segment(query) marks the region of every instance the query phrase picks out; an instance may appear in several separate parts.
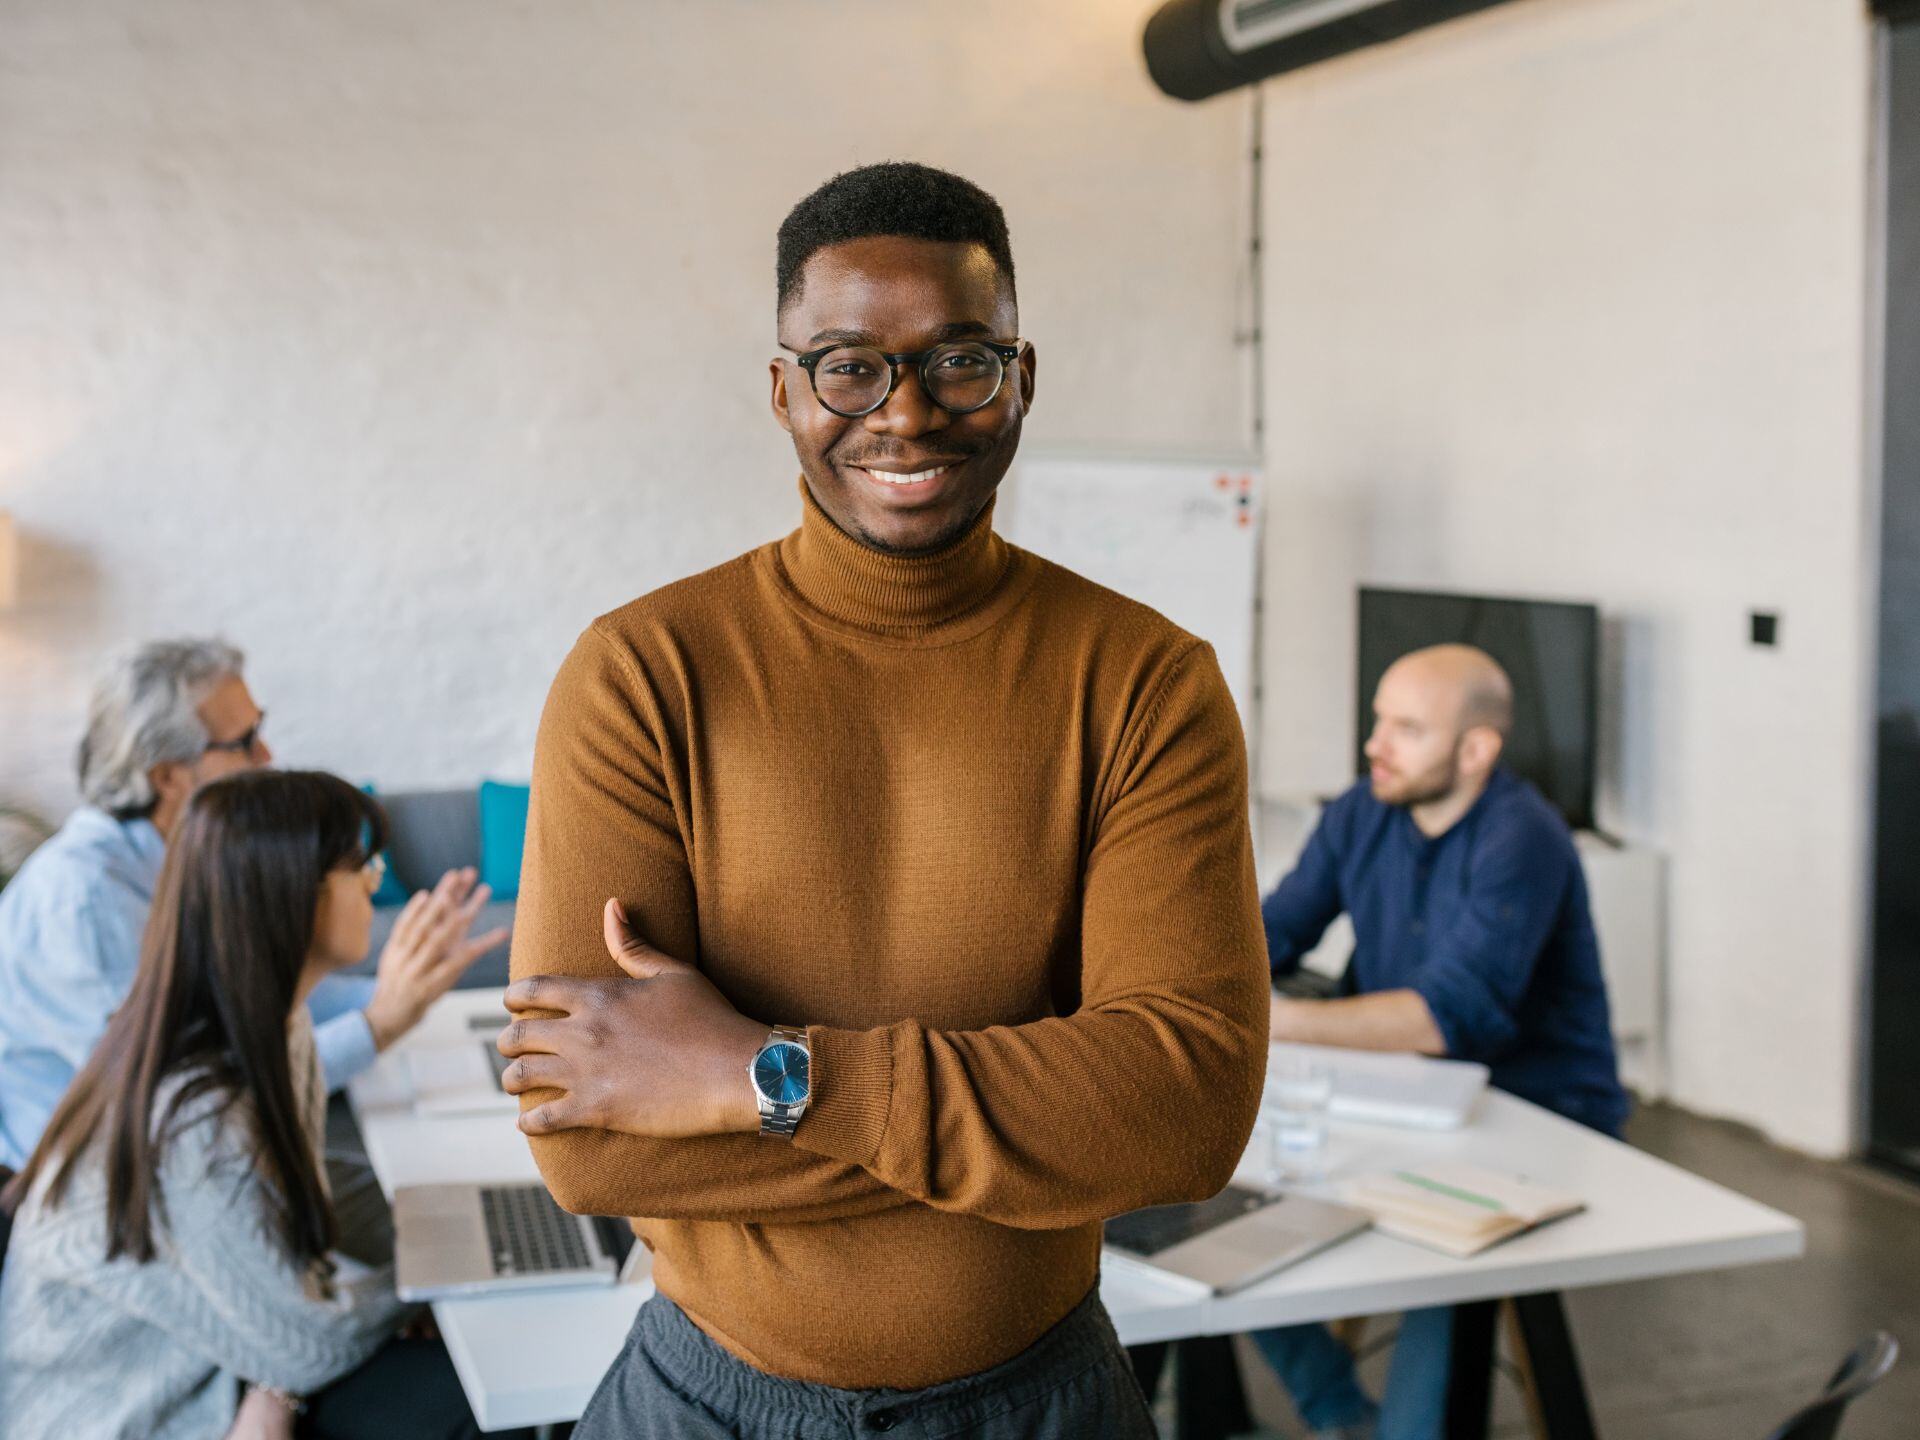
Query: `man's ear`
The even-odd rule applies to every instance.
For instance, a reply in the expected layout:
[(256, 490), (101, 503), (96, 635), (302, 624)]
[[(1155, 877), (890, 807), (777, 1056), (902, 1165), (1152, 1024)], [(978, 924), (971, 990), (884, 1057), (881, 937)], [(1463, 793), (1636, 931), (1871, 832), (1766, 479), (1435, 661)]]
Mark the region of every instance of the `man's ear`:
[(792, 434), (793, 427), (789, 412), (786, 373), (786, 366), (782, 359), (776, 357), (769, 362), (772, 383), (771, 398), (771, 407), (775, 420), (785, 432)]
[(1499, 732), (1491, 726), (1475, 726), (1467, 731), (1461, 741), (1461, 760), (1464, 767), (1474, 775), (1489, 774), (1497, 764), (1504, 747), (1504, 742)]
[(149, 768), (147, 777), (159, 804), (164, 807), (170, 804), (176, 808), (190, 796), (195, 787), (192, 765), (178, 762), (166, 762)]
[(1016, 362), (1020, 396), (1023, 416), (1031, 411), (1035, 393), (1036, 375), (1035, 348), (1030, 342)]

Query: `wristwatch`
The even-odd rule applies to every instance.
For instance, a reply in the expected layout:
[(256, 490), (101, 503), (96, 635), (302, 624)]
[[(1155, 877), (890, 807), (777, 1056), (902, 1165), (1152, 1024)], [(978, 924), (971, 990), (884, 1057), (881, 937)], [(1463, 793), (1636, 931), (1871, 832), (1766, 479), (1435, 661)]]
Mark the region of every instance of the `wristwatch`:
[(811, 1099), (810, 1054), (804, 1029), (776, 1026), (751, 1061), (749, 1071), (761, 1119), (760, 1134), (791, 1138)]

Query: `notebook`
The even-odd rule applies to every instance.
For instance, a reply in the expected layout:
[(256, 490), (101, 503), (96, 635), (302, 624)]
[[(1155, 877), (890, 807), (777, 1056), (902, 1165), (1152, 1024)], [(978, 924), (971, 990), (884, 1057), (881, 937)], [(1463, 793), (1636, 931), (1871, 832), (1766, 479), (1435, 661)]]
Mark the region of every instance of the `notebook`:
[(1455, 1162), (1405, 1167), (1357, 1178), (1344, 1185), (1341, 1198), (1371, 1216), (1378, 1230), (1464, 1259), (1514, 1236), (1585, 1208), (1580, 1198), (1520, 1177), (1495, 1172), (1465, 1163)]

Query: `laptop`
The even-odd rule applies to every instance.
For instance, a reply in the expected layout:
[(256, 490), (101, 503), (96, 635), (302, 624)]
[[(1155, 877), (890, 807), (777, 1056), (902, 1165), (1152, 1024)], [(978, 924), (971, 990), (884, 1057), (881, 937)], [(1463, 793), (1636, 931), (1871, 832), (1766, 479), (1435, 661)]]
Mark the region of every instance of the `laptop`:
[(1103, 1257), (1118, 1267), (1150, 1275), (1198, 1296), (1221, 1294), (1244, 1287), (1366, 1230), (1371, 1222), (1363, 1211), (1294, 1193), (1281, 1195), (1232, 1184), (1207, 1201), (1144, 1208), (1106, 1222)]
[(1327, 1068), (1333, 1077), (1328, 1112), (1335, 1117), (1410, 1128), (1441, 1130), (1461, 1128), (1488, 1084), (1489, 1070), (1485, 1065), (1416, 1055), (1275, 1042), (1270, 1048), (1270, 1058), (1304, 1059)]
[(631, 1262), (646, 1255), (625, 1219), (573, 1215), (562, 1209), (539, 1183), (403, 1186), (393, 1197), (395, 1283), (401, 1299), (419, 1301), (531, 1289), (610, 1285), (627, 1276)]
[(504, 1015), (470, 1016), (467, 1037), (442, 1043), (417, 1044), (406, 1048), (405, 1060), (416, 1111), (427, 1114), (512, 1113), (519, 1109), (518, 1098), (502, 1090), (501, 1079), (512, 1061), (497, 1050), (497, 1038), (508, 1022)]

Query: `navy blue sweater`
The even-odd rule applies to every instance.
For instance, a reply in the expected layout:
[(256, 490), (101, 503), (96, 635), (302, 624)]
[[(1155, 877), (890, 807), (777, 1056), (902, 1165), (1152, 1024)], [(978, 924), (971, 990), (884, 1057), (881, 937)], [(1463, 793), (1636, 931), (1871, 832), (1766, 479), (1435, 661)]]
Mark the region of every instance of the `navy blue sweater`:
[(1364, 780), (1327, 807), (1297, 867), (1261, 905), (1274, 975), (1290, 974), (1342, 910), (1351, 915), (1358, 940), (1346, 987), (1361, 994), (1409, 987), (1425, 998), (1452, 1057), (1489, 1064), (1493, 1084), (1604, 1132), (1617, 1135), (1629, 1105), (1618, 1078), (1607, 1001), (1583, 873), (1566, 824), (1532, 785), (1500, 768), (1473, 808), (1443, 835), (1428, 839), (1404, 808), (1376, 801)]

